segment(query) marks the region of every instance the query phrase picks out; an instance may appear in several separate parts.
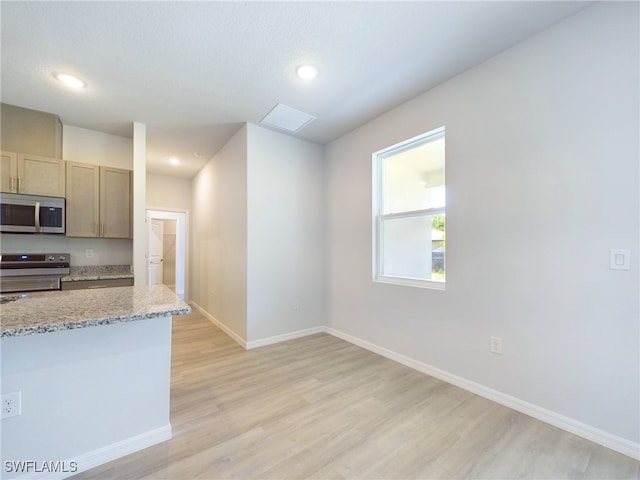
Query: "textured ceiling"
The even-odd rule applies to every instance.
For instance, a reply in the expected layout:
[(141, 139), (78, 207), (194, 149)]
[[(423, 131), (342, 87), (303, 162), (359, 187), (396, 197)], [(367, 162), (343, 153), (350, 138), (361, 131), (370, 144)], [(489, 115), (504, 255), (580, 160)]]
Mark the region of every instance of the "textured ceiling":
[[(245, 121), (257, 123), (279, 102), (317, 117), (294, 136), (323, 144), (330, 142), (376, 116), (588, 6), (591, 2), (479, 2), (384, 2), (183, 2), (70, 2), (1, 2), (1, 102), (58, 114), (65, 124), (131, 137), (133, 120), (147, 124), (147, 157), (148, 171), (191, 178)], [(82, 92), (65, 90), (51, 77), (54, 70), (77, 74), (89, 84)], [(313, 82), (305, 82), (295, 76), (295, 68), (304, 62), (316, 65), (321, 73)], [(182, 158), (183, 166), (173, 167), (167, 163), (171, 156)], [(202, 152), (202, 159), (195, 158), (193, 152)]]

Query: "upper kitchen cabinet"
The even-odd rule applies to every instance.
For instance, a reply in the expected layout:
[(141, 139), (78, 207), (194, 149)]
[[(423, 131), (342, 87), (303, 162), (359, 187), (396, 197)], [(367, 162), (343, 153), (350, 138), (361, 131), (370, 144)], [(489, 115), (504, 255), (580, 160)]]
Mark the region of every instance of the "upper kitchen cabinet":
[(123, 169), (73, 162), (67, 162), (67, 174), (66, 235), (76, 237), (131, 238), (131, 191), (132, 171)]
[(3, 150), (21, 152), (44, 157), (62, 158), (62, 124), (58, 116), (50, 113), (36, 111), (3, 103), (0, 107), (0, 140)]
[(15, 192), (15, 184), (17, 176), (17, 154), (14, 152), (6, 152), (2, 151), (0, 154), (0, 191), (11, 193)]
[(62, 123), (57, 115), (41, 112), (3, 103), (0, 107), (0, 141), (3, 150), (1, 158), (0, 187), (2, 192), (61, 197), (65, 197), (65, 163), (62, 159)]
[(2, 151), (1, 156), (1, 178), (0, 183), (1, 191), (5, 192), (60, 197), (65, 197), (65, 162), (61, 159), (21, 153), (8, 152)]
[(101, 236), (105, 238), (132, 238), (132, 233), (131, 215), (132, 207), (132, 171), (110, 167), (100, 167), (100, 215), (102, 223), (102, 229)]
[(99, 214), (99, 166), (67, 161), (66, 168), (67, 181), (66, 190), (66, 235), (77, 237), (98, 237), (100, 221)]

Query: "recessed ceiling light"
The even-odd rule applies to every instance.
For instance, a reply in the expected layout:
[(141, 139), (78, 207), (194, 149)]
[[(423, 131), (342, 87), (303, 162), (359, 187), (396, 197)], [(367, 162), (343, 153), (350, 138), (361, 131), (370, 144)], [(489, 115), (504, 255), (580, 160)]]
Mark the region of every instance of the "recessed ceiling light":
[(182, 162), (179, 159), (175, 158), (170, 158), (169, 161), (172, 165), (178, 165)]
[(54, 73), (54, 78), (63, 83), (67, 86), (75, 89), (84, 88), (88, 85), (83, 80), (73, 75), (65, 73)]
[(318, 74), (318, 69), (311, 65), (303, 65), (298, 67), (296, 71), (298, 77), (304, 80), (311, 80), (315, 78)]

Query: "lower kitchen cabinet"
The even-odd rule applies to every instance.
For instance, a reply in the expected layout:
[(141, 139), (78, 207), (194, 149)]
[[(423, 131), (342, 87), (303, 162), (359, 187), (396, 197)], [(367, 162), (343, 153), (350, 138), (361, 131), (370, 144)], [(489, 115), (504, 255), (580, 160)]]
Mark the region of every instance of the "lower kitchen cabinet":
[(117, 279), (91, 280), (84, 280), (65, 282), (61, 282), (61, 288), (63, 291), (70, 290), (89, 289), (104, 288), (126, 286), (131, 286), (135, 283), (133, 278), (121, 278)]
[(73, 162), (67, 162), (66, 185), (67, 192), (66, 223), (66, 235), (72, 237), (131, 238), (131, 193), (132, 171), (123, 169)]

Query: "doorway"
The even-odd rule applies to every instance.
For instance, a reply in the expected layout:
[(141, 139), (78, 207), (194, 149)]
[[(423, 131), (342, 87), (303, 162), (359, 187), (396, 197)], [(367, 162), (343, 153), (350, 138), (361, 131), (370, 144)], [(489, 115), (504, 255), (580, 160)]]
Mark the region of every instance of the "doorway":
[(187, 212), (153, 210), (147, 210), (148, 239), (147, 248), (147, 267), (148, 271), (147, 284), (161, 283), (168, 286), (181, 298), (185, 298), (187, 243), (186, 235), (187, 229)]

